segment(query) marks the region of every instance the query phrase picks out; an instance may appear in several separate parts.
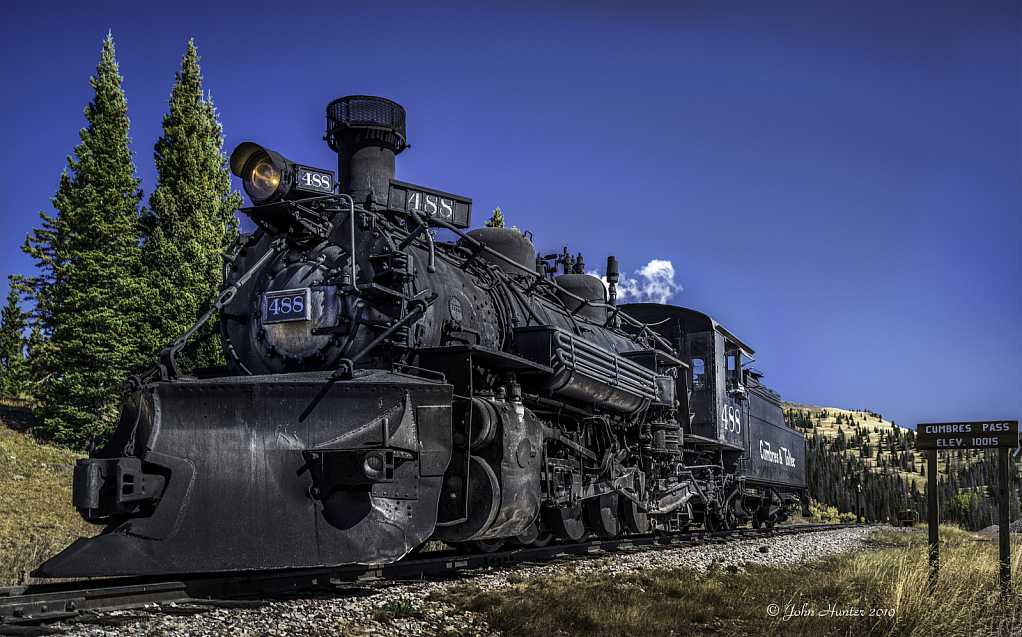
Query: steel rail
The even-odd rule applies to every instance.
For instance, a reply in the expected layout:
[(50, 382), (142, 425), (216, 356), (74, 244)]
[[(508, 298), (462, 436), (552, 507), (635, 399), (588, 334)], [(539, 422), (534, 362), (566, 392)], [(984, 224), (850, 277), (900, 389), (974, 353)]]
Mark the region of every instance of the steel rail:
[(476, 569), (542, 562), (609, 552), (676, 548), (751, 538), (801, 534), (860, 526), (852, 524), (783, 525), (759, 529), (745, 528), (716, 532), (699, 531), (664, 535), (648, 534), (625, 535), (614, 540), (594, 540), (577, 543), (552, 543), (545, 547), (520, 547), (488, 553), (463, 553), (453, 550), (419, 554), (382, 567), (358, 565), (294, 570), (255, 571), (232, 573), (200, 574), (166, 578), (156, 576), (111, 578), (0, 588), (0, 635), (16, 633), (5, 631), (4, 626), (28, 626), (76, 619), (84, 614), (116, 610), (145, 609), (166, 612), (162, 605), (178, 604), (231, 605), (234, 598), (276, 596), (332, 587), (345, 583), (365, 583), (383, 580), (411, 580), (426, 577), (449, 577), (469, 574)]

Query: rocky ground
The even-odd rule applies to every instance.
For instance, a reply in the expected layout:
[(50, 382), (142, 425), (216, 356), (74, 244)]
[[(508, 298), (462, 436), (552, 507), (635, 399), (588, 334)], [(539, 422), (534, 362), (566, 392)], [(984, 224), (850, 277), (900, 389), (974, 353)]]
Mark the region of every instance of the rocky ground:
[(345, 588), (299, 598), (272, 600), (258, 608), (210, 608), (198, 614), (182, 615), (128, 611), (108, 617), (115, 621), (131, 618), (121, 626), (79, 625), (52, 625), (70, 637), (322, 637), (330, 636), (409, 637), (420, 635), (439, 635), (457, 637), (496, 635), (478, 615), (458, 611), (451, 605), (427, 599), (431, 592), (441, 590), (454, 584), (473, 584), (484, 589), (506, 586), (508, 577), (525, 578), (572, 569), (576, 574), (599, 570), (620, 573), (685, 566), (704, 572), (714, 562), (722, 568), (740, 567), (747, 562), (781, 566), (819, 559), (831, 554), (870, 548), (865, 538), (874, 527), (838, 529), (797, 536), (782, 536), (692, 547), (609, 554), (597, 559), (563, 561), (550, 564), (478, 571), (456, 580), (388, 583)]
[[(1022, 533), (1022, 518), (1021, 518), (1009, 524), (1009, 531), (1012, 533)], [(979, 531), (981, 533), (998, 533), (1000, 528), (999, 525), (991, 525)]]

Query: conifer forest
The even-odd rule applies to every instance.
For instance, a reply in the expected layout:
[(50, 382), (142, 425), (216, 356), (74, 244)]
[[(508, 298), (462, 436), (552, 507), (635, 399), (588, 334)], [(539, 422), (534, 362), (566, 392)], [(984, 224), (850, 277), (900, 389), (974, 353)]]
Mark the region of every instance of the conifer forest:
[[(896, 523), (898, 512), (911, 509), (917, 512), (922, 523), (928, 517), (927, 500), (926, 452), (916, 451), (915, 432), (882, 421), (879, 415), (866, 410), (856, 411), (818, 409), (812, 411), (795, 407), (786, 409), (785, 420), (788, 425), (803, 432), (806, 437), (807, 483), (811, 499), (823, 506), (833, 506), (848, 519), (855, 513), (857, 488), (861, 486), (861, 501), (866, 521)], [(995, 450), (951, 450), (938, 452), (938, 512), (941, 522), (955, 524), (969, 530), (979, 530), (998, 523), (997, 513), (1001, 496), (997, 483), (996, 458), (999, 451)], [(1009, 471), (1013, 484), (1009, 491), (1011, 520), (1019, 519), (1022, 484), (1016, 458), (1012, 458)]]

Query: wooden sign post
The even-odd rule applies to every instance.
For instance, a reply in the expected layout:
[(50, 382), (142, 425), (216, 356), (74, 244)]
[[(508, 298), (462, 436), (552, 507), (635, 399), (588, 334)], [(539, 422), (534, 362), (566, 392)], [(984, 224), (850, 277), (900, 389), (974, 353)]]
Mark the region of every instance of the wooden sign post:
[(1003, 420), (999, 421), (917, 424), (916, 441), (919, 450), (929, 450), (928, 465), (928, 494), (929, 558), (931, 588), (936, 580), (939, 567), (937, 480), (937, 451), (944, 449), (999, 449), (999, 456), (997, 464), (1000, 499), (999, 518), (1000, 585), (1003, 599), (1007, 599), (1010, 592), (1010, 504), (1009, 450), (1019, 446), (1019, 420)]

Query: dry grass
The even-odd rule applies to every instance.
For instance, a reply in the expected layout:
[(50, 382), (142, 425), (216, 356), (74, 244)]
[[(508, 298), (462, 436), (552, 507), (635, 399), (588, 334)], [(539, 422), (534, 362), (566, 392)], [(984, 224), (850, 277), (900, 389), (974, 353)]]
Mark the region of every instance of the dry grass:
[(23, 408), (29, 408), (33, 407), (35, 403), (32, 399), (4, 395), (0, 395), (0, 406)]
[[(940, 526), (940, 570), (932, 591), (928, 591), (929, 570), (927, 560), (928, 533), (925, 526), (917, 531), (893, 531), (874, 534), (876, 540), (896, 544), (897, 548), (874, 553), (855, 554), (842, 574), (843, 579), (878, 603), (885, 602), (898, 611), (899, 626), (888, 634), (910, 637), (925, 635), (1012, 635), (1016, 637), (1022, 633), (1022, 608), (1018, 597), (1002, 600), (999, 589), (999, 561), (998, 544), (989, 537), (953, 527)], [(1022, 541), (1016, 536), (1012, 544), (1011, 559), (1012, 589), (1022, 594)]]
[(83, 521), (71, 505), (72, 467), (81, 453), (40, 443), (30, 433), (31, 415), (27, 407), (4, 405), (0, 410), (0, 586), (20, 585), (44, 581), (27, 576), (31, 570), (79, 537), (96, 535), (102, 529)]
[[(964, 532), (942, 529), (943, 569), (932, 593), (927, 591), (926, 534), (890, 533), (876, 537), (890, 549), (841, 555), (813, 565), (790, 569), (749, 565), (741, 572), (717, 571), (702, 575), (686, 569), (647, 572), (640, 575), (581, 575), (570, 573), (518, 581), (505, 588), (487, 591), (471, 586), (456, 587), (438, 597), (463, 609), (483, 613), (490, 625), (510, 636), (648, 637), (674, 635), (860, 636), (924, 637), (939, 636), (1017, 636), (1022, 632), (1022, 613), (1017, 603), (1002, 605), (997, 585), (997, 543), (979, 542)], [(1022, 546), (1016, 546), (1013, 557), (1014, 586), (1022, 590)], [(777, 604), (777, 616), (769, 615), (770, 604)], [(812, 611), (814, 615), (795, 615), (795, 610)], [(864, 616), (849, 616), (848, 610), (862, 611)]]

